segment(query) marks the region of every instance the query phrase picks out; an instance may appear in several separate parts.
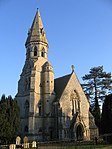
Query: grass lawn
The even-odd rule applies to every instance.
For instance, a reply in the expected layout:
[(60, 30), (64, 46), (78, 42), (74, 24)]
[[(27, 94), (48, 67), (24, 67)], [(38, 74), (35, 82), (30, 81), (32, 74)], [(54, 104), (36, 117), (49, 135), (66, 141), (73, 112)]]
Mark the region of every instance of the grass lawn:
[[(84, 146), (62, 147), (62, 148), (59, 148), (59, 149), (112, 149), (112, 145), (84, 145)], [(57, 149), (58, 149), (58, 148)]]
[(37, 149), (112, 149), (112, 145), (81, 145), (83, 146), (79, 146), (65, 147), (60, 147), (58, 146), (59, 147), (54, 146), (44, 147), (40, 147)]

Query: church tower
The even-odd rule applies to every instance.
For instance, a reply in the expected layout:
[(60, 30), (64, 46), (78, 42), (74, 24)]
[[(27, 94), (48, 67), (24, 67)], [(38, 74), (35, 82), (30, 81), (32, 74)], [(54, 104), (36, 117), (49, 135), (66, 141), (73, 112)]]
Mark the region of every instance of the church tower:
[(31, 27), (28, 32), (28, 36), (25, 44), (26, 50), (26, 57), (24, 66), (18, 82), (18, 91), (16, 97), (16, 99), (20, 108), (20, 137), (28, 136), (29, 140), (47, 141), (48, 140), (65, 140), (69, 139), (80, 140), (90, 140), (94, 138), (94, 137), (98, 135), (98, 130), (95, 124), (93, 116), (89, 110), (89, 103), (87, 97), (86, 97), (76, 74), (75, 75), (74, 66), (72, 66), (72, 73), (58, 78), (54, 79), (54, 75), (53, 68), (48, 59), (48, 43), (40, 15), (38, 8), (35, 17)]
[(40, 140), (45, 139), (43, 134), (45, 133), (49, 133), (49, 129), (53, 127), (52, 124), (51, 114), (52, 103), (55, 98), (54, 87), (54, 74), (52, 65), (48, 62), (48, 43), (44, 29), (40, 15), (38, 8), (33, 22), (31, 27), (28, 32), (28, 36), (25, 44), (26, 50), (26, 58), (24, 66), (22, 72), (20, 76), (20, 79), (18, 83), (18, 92), (16, 96), (16, 99), (20, 108), (20, 116), (21, 120), (20, 125), (20, 134), (22, 138), (26, 135), (31, 139), (36, 139)]

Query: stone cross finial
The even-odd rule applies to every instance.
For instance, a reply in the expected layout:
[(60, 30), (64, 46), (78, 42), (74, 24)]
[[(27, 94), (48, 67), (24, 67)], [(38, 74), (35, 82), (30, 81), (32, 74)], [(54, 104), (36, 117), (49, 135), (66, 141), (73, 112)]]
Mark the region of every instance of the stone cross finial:
[(74, 67), (75, 69), (74, 65), (70, 66), (72, 67), (72, 72), (74, 72)]

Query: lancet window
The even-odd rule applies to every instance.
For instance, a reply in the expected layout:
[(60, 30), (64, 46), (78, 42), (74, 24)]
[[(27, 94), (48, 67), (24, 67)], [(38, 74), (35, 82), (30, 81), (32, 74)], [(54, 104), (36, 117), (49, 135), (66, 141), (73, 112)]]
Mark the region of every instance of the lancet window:
[(35, 45), (34, 50), (34, 56), (37, 56), (37, 47)]
[(24, 129), (24, 133), (25, 131), (27, 134), (28, 130), (28, 126), (26, 125)]
[(45, 49), (43, 47), (41, 54), (42, 57), (45, 57)]
[(39, 110), (39, 116), (42, 116), (42, 106), (41, 101), (38, 106)]
[(79, 97), (76, 91), (74, 89), (74, 91), (71, 95), (72, 109), (72, 114), (73, 116), (76, 112), (80, 112), (80, 102)]

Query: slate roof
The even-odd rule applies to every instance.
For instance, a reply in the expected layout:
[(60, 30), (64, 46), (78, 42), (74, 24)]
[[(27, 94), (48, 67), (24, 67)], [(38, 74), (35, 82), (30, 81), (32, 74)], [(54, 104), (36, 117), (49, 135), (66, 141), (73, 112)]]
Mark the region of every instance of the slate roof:
[(58, 99), (60, 98), (69, 80), (72, 74), (68, 74), (70, 75), (63, 76), (59, 78), (56, 78), (54, 81), (54, 90)]
[(46, 37), (46, 36), (43, 25), (40, 14), (39, 10), (38, 8), (33, 22), (31, 28), (28, 33), (28, 35), (25, 45), (26, 45), (31, 42), (39, 42), (40, 41), (45, 43), (48, 44)]

